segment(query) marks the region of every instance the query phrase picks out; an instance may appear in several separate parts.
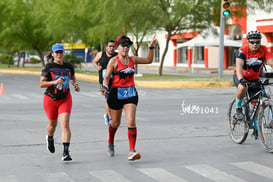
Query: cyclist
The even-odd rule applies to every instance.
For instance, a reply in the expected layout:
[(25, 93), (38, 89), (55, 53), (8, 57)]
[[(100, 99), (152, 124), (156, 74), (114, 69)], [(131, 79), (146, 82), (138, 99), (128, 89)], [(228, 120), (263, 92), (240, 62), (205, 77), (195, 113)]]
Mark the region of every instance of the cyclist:
[[(255, 82), (259, 80), (260, 70), (266, 60), (270, 66), (273, 67), (273, 56), (269, 49), (265, 46), (261, 44), (261, 39), (262, 37), (260, 32), (255, 30), (247, 33), (247, 45), (241, 47), (238, 51), (236, 57), (236, 64), (233, 77), (233, 81), (237, 88), (236, 99), (236, 112), (235, 116), (237, 120), (243, 120), (242, 105), (243, 98), (248, 90), (250, 97), (258, 91), (259, 91), (259, 88), (252, 87), (248, 87), (247, 82)], [(253, 135), (257, 136), (257, 121), (258, 119), (256, 115), (253, 121), (254, 127)]]
[[(115, 51), (115, 41), (113, 40), (108, 40), (105, 44), (105, 51), (99, 52), (96, 56), (93, 62), (94, 67), (98, 70), (99, 74), (99, 82), (102, 87), (102, 85), (103, 79), (105, 75), (107, 66), (109, 61), (112, 57), (116, 56), (117, 54)], [(104, 114), (105, 124), (108, 125), (112, 122), (109, 106), (108, 105), (106, 101), (105, 103), (106, 113)], [(112, 79), (110, 79), (109, 86), (110, 88), (112, 84)], [(106, 100), (108, 98), (108, 94), (106, 94), (105, 96)]]

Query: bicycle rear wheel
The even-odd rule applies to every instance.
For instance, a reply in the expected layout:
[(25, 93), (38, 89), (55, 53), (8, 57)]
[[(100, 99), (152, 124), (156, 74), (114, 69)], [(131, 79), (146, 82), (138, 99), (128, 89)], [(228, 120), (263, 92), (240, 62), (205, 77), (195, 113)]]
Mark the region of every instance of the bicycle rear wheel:
[[(246, 139), (248, 135), (249, 127), (247, 123), (245, 122), (245, 118), (241, 121), (236, 120), (234, 117), (234, 116), (236, 112), (236, 106), (235, 99), (233, 99), (229, 106), (228, 113), (228, 129), (229, 135), (234, 142), (238, 144), (242, 144)], [(244, 114), (244, 110), (243, 108), (243, 112)]]
[(259, 136), (267, 152), (273, 152), (273, 113), (273, 105), (272, 101), (268, 101), (265, 101), (261, 107), (259, 116), (258, 129)]

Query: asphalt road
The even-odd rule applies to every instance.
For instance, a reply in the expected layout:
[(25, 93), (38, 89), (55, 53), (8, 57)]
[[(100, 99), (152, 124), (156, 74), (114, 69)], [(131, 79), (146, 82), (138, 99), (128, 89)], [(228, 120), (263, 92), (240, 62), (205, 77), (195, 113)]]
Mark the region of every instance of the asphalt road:
[[(4, 84), (5, 94), (0, 96), (0, 182), (57, 182), (64, 181), (71, 182), (108, 181), (126, 182), (183, 181), (203, 182), (220, 181), (256, 181), (273, 181), (273, 170), (272, 155), (264, 151), (260, 141), (256, 141), (249, 137), (245, 143), (241, 145), (236, 144), (231, 141), (227, 133), (227, 119), (226, 115), (227, 105), (234, 95), (235, 88), (169, 89), (160, 89), (138, 88), (139, 102), (137, 113), (138, 138), (136, 149), (142, 153), (142, 159), (134, 162), (127, 162), (128, 149), (127, 128), (123, 117), (121, 125), (116, 134), (116, 156), (111, 158), (106, 155), (107, 143), (107, 128), (104, 124), (103, 118), (104, 110), (104, 98), (98, 93), (98, 87), (97, 83), (80, 82), (81, 92), (77, 94), (72, 90), (73, 106), (71, 119), (72, 139), (70, 149), (73, 161), (68, 163), (61, 162), (61, 156), (62, 150), (60, 125), (58, 125), (55, 137), (56, 143), (56, 151), (53, 155), (47, 151), (45, 140), (47, 122), (42, 103), (44, 90), (39, 87), (39, 76), (0, 74), (0, 82)], [(198, 112), (188, 112), (189, 107), (199, 108)]]

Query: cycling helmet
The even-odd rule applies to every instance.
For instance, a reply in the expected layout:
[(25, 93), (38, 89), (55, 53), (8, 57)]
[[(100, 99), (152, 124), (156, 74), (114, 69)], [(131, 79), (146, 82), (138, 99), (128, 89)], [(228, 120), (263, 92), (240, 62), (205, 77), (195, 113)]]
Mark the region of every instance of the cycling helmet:
[(255, 30), (256, 31), (251, 31), (247, 33), (247, 37), (248, 41), (250, 39), (261, 39), (262, 38), (261, 33)]

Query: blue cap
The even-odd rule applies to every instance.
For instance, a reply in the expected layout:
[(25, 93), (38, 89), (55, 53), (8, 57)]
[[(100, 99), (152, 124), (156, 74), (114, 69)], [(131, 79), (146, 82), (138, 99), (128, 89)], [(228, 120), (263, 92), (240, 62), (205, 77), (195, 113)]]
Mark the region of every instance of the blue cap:
[(52, 50), (53, 52), (60, 51), (64, 51), (64, 46), (62, 44), (58, 43), (57, 43), (52, 46)]

